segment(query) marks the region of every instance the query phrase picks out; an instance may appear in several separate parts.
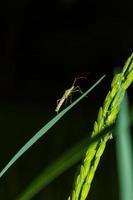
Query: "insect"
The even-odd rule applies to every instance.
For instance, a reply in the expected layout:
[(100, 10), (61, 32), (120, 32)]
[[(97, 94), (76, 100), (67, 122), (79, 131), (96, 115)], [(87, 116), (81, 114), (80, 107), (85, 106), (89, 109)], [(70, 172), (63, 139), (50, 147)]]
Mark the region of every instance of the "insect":
[(65, 104), (70, 96), (70, 102), (72, 102), (72, 93), (76, 92), (80, 92), (82, 95), (83, 93), (79, 86), (77, 85), (76, 87), (75, 85), (77, 81), (77, 80), (81, 79), (85, 79), (87, 78), (83, 76), (79, 76), (75, 78), (72, 85), (69, 89), (65, 90), (65, 91), (62, 97), (58, 100), (57, 101), (57, 105), (55, 111), (56, 112), (58, 113), (60, 109), (64, 102), (65, 102)]

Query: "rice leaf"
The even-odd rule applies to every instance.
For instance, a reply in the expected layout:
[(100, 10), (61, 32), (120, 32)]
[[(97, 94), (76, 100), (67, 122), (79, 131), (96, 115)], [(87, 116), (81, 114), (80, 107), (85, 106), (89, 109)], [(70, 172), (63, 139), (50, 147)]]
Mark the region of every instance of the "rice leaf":
[(39, 191), (43, 189), (49, 184), (56, 178), (75, 164), (79, 161), (80, 161), (89, 145), (93, 143), (100, 138), (101, 138), (114, 128), (114, 124), (112, 124), (112, 125), (106, 128), (93, 138), (87, 137), (83, 139), (79, 143), (75, 145), (61, 156), (55, 161), (46, 168), (40, 175), (36, 177), (18, 197), (17, 200), (29, 200), (33, 198)]
[(120, 112), (118, 116), (118, 120), (116, 126), (116, 150), (118, 166), (118, 170), (120, 191), (120, 199), (123, 200), (132, 200), (133, 198), (133, 155), (132, 142), (131, 135), (129, 127), (129, 119), (128, 102), (127, 95), (126, 95), (123, 102), (121, 106)]
[(104, 79), (105, 75), (103, 76), (89, 89), (82, 95), (76, 100), (66, 108), (57, 115), (44, 126), (25, 144), (12, 158), (2, 170), (0, 173), (0, 178), (4, 175), (7, 170), (15, 163), (18, 159), (19, 158), (35, 143), (51, 128), (60, 120), (63, 116), (64, 115), (74, 106), (81, 100), (89, 93)]

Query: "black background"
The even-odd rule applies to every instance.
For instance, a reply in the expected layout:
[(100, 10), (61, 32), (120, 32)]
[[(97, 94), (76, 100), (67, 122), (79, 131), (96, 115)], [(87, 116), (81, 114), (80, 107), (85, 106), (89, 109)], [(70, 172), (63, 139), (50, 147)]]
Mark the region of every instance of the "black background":
[[(126, 60), (132, 52), (133, 46), (133, 38), (132, 11), (133, 3), (129, 1), (124, 2), (120, 1), (80, 1), (76, 0), (40, 1), (23, 1), (19, 2), (14, 0), (9, 2), (4, 1), (0, 8), (0, 22), (1, 26), (0, 31), (0, 89), (1, 119), (0, 166), (1, 170), (7, 162), (26, 141), (49, 120), (55, 115), (56, 100), (60, 98), (64, 90), (71, 86), (74, 78), (79, 74), (84, 72), (88, 72), (87, 80), (78, 83), (84, 91), (90, 87), (94, 82), (104, 74), (106, 74), (106, 78), (89, 97), (82, 102), (51, 130), (51, 134), (47, 134), (46, 138), (42, 139), (9, 170), (1, 180), (0, 199), (14, 199), (41, 170), (59, 155), (87, 134), (87, 131), (92, 129), (93, 122), (96, 118), (99, 107), (102, 103), (110, 86), (114, 71), (116, 67), (122, 68)], [(117, 191), (117, 175), (115, 161), (114, 142), (111, 142), (103, 160), (100, 168), (90, 194), (93, 198), (118, 200)], [(76, 166), (58, 178), (38, 195), (33, 199), (66, 199), (71, 189)], [(129, 89), (129, 97), (131, 101), (131, 89)], [(112, 157), (109, 163), (108, 156)]]

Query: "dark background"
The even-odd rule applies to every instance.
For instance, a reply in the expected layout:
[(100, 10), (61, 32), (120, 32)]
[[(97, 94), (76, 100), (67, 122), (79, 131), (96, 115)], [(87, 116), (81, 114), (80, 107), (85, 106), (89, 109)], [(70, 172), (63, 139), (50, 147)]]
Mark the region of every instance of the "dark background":
[[(20, 159), (15, 164), (5, 175), (1, 180), (0, 187), (0, 199), (7, 200), (14, 200), (18, 194), (24, 190), (28, 183), (52, 161), (82, 138), (86, 136), (93, 127), (93, 123), (96, 118), (99, 107), (102, 103), (109, 89), (113, 74), (116, 67), (122, 68), (126, 60), (132, 52), (133, 46), (133, 39), (132, 11), (133, 3), (129, 1), (124, 2), (120, 1), (87, 1), (72, 0), (44, 1), (23, 1), (19, 2), (14, 0), (9, 2), (5, 1), (0, 5), (0, 83), (0, 114), (1, 127), (0, 156), (0, 169), (2, 169), (9, 160), (24, 143), (38, 130), (55, 115), (56, 100), (60, 98), (64, 90), (71, 86), (74, 77), (83, 72), (88, 72), (88, 76), (87, 80), (78, 82), (83, 91), (87, 89), (99, 78), (104, 74), (106, 74), (105, 80), (93, 92), (68, 114), (55, 126), (50, 130), (48, 134), (37, 143)], [(118, 199), (117, 176), (115, 157), (114, 141), (110, 141), (108, 145), (100, 165), (90, 193), (90, 198), (102, 200), (107, 199), (115, 200)], [(66, 199), (71, 190), (73, 178), (77, 165), (76, 165), (54, 181), (50, 185), (34, 198), (38, 200), (45, 199), (49, 200), (56, 199)], [(129, 89), (129, 100), (131, 100), (131, 89)]]

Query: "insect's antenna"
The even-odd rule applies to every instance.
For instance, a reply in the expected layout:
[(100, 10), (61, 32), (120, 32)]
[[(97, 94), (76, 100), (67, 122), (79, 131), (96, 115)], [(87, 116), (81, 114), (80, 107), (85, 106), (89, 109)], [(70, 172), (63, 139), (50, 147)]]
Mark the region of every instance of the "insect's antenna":
[(84, 72), (78, 76), (82, 77), (81, 76), (85, 77), (88, 76), (89, 72)]
[(82, 79), (87, 79), (87, 77), (82, 75), (86, 74), (88, 73), (83, 72), (85, 73), (81, 73), (83, 74), (76, 76), (78, 77), (75, 77), (73, 84), (74, 86), (76, 84), (77, 80)]

